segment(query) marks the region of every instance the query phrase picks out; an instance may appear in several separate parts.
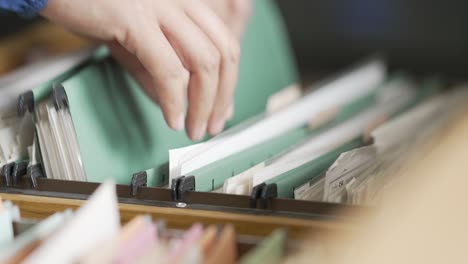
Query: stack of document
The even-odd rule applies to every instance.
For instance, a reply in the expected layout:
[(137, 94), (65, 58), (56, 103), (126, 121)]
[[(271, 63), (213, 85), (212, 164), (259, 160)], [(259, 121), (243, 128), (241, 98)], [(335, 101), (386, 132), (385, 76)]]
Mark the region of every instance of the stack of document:
[(278, 230), (241, 257), (238, 252), (238, 237), (233, 226), (228, 224), (221, 228), (217, 226), (204, 226), (200, 224), (195, 224), (189, 229), (185, 231), (167, 229), (162, 221), (153, 222), (149, 216), (137, 216), (121, 228), (115, 186), (112, 182), (106, 182), (92, 195), (87, 203), (74, 213), (69, 212), (58, 213), (34, 225), (20, 234), (13, 234), (12, 227), (15, 222), (20, 221), (17, 207), (8, 202), (0, 202), (0, 218), (2, 230), (1, 236), (0, 263), (97, 263), (101, 264), (108, 263), (171, 263), (256, 263), (268, 260), (268, 263), (279, 263), (284, 256), (286, 233), (282, 230)]
[(387, 190), (393, 185), (395, 180), (405, 180), (398, 177), (406, 171), (410, 159), (419, 160), (429, 153), (430, 148), (438, 136), (457, 113), (465, 106), (468, 99), (468, 85), (462, 85), (442, 94), (437, 95), (373, 130), (371, 134), (373, 141), (372, 145), (356, 149), (342, 154), (326, 172), (321, 179), (307, 183), (296, 189), (294, 194), (296, 199), (355, 204), (374, 204), (380, 200)]
[(90, 54), (90, 50), (85, 50), (58, 58), (54, 58), (23, 67), (7, 75), (0, 78), (0, 166), (26, 158), (27, 158), (27, 148), (32, 145), (34, 134), (34, 128), (31, 115), (27, 113), (23, 116), (18, 116), (17, 109), (18, 96), (23, 93), (50, 81), (63, 73), (71, 70), (84, 61)]
[(462, 85), (444, 92), (445, 84), (438, 78), (415, 79), (406, 74), (386, 75), (384, 63), (378, 60), (373, 60), (352, 69), (319, 85), (312, 91), (301, 96), (291, 87), (280, 93), (288, 96), (285, 105), (278, 101), (279, 96), (272, 96), (275, 102), (269, 105), (280, 105), (276, 109), (233, 128), (206, 142), (184, 148), (170, 150), (170, 180), (183, 176), (195, 176), (196, 191), (212, 191), (243, 195), (251, 195), (255, 187), (263, 184), (274, 185), (277, 197), (341, 203), (363, 204), (378, 200), (377, 193), (391, 185), (388, 177), (382, 175), (396, 175), (404, 169), (399, 166), (408, 152), (420, 150), (422, 143), (427, 143), (436, 131), (441, 131), (468, 100), (466, 87)]

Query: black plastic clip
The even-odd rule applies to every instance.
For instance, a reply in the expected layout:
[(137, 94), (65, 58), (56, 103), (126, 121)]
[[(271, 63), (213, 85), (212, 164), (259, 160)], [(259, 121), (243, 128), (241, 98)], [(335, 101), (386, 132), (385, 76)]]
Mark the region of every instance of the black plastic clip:
[(260, 197), (263, 187), (267, 185), (264, 183), (261, 184), (254, 187), (253, 188), (251, 193), (250, 202), (250, 208), (256, 208), (257, 206), (257, 202)]
[(38, 184), (37, 182), (37, 178), (44, 177), (44, 175), (41, 164), (34, 164), (36, 165), (29, 166), (27, 170), (27, 177), (29, 178), (31, 185), (32, 188), (37, 188)]
[(195, 177), (193, 176), (183, 176), (176, 179), (173, 179), (171, 185), (172, 195), (173, 201), (178, 202), (186, 201), (185, 200), (185, 193), (188, 191), (195, 191)]
[(23, 115), (27, 112), (32, 113), (34, 110), (34, 95), (32, 91), (27, 91), (19, 96), (18, 99), (17, 106), (17, 110), (18, 116), (25, 116)]
[(255, 186), (252, 190), (250, 202), (250, 207), (253, 208), (257, 208), (258, 200), (260, 205), (259, 208), (262, 209), (266, 209), (269, 201), (273, 198), (277, 197), (277, 185), (273, 183), (274, 184), (270, 184), (262, 183), (262, 184)]
[(132, 196), (136, 196), (138, 191), (138, 188), (147, 186), (147, 173), (146, 171), (143, 171), (133, 174), (130, 186), (130, 193)]
[(54, 84), (53, 86), (52, 95), (54, 106), (57, 111), (61, 109), (62, 109), (62, 107), (68, 108), (69, 104), (67, 95), (64, 87), (60, 84)]
[(11, 163), (5, 164), (2, 169), (2, 174), (4, 186), (8, 187), (12, 186), (12, 179), (11, 175), (13, 168), (15, 165), (15, 163), (13, 162)]
[(25, 161), (21, 161), (14, 164), (11, 174), (13, 186), (16, 186), (23, 176), (27, 174), (28, 164), (29, 163)]
[(262, 190), (262, 192), (260, 198), (260, 208), (262, 209), (266, 209), (269, 201), (273, 198), (277, 197), (277, 186), (274, 182), (273, 184), (269, 184), (265, 186)]

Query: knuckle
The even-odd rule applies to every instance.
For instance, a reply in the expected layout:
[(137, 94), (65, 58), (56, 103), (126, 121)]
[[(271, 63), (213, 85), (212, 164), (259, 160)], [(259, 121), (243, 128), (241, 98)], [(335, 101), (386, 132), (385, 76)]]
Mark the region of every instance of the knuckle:
[(233, 41), (233, 43), (229, 45), (230, 46), (226, 49), (225, 56), (225, 60), (229, 63), (237, 65), (240, 61), (241, 51), (240, 45), (237, 41)]
[(129, 50), (136, 53), (136, 49), (139, 47), (137, 39), (142, 34), (138, 26), (135, 26), (139, 23), (135, 21), (132, 23), (128, 23), (127, 19), (123, 19), (115, 23), (111, 26), (114, 37), (117, 42)]
[(124, 47), (130, 50), (134, 50), (134, 46), (133, 35), (132, 31), (128, 28), (121, 28), (120, 30), (116, 30), (114, 34), (117, 42)]
[(219, 52), (215, 50), (203, 56), (202, 56), (197, 60), (196, 65), (199, 71), (207, 73), (217, 73), (219, 70), (221, 60), (220, 57), (221, 57)]
[(163, 82), (168, 82), (172, 83), (175, 82), (179, 82), (183, 84), (184, 85), (188, 83), (189, 75), (188, 71), (183, 67), (183, 66), (179, 65), (177, 66), (167, 67), (163, 73), (161, 77)]
[(231, 6), (232, 14), (237, 17), (244, 18), (248, 18), (251, 16), (252, 10), (250, 0), (235, 0), (231, 1)]

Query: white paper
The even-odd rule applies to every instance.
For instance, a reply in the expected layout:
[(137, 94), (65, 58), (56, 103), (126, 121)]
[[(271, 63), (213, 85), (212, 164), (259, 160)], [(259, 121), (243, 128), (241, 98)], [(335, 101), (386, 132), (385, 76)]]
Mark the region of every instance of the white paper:
[[(376, 151), (367, 155), (374, 157), (371, 163), (351, 172), (342, 173), (335, 182), (341, 181), (344, 185), (329, 191), (327, 202), (344, 202), (352, 204), (375, 204), (385, 193), (400, 175), (404, 174), (410, 164), (406, 160), (417, 159), (423, 159), (438, 138), (437, 136), (462, 106), (466, 105), (468, 98), (468, 87), (461, 87), (435, 97), (419, 105), (402, 115), (376, 129), (373, 133)], [(332, 184), (331, 188), (337, 187)]]
[(17, 254), (21, 250), (28, 245), (35, 241), (39, 240), (43, 240), (50, 236), (52, 232), (56, 230), (65, 223), (65, 221), (71, 218), (72, 214), (71, 209), (62, 213), (57, 213), (51, 216), (37, 224), (32, 227), (23, 233), (18, 237), (10, 244), (0, 248), (0, 263), (5, 262), (11, 257)]
[(370, 163), (375, 159), (377, 155), (377, 151), (375, 146), (367, 146), (347, 152), (343, 153), (327, 171), (324, 180), (324, 200), (329, 201), (329, 197), (334, 195), (342, 189), (344, 189), (346, 184), (355, 176), (367, 168)]
[(314, 136), (305, 143), (289, 152), (273, 159), (273, 162), (260, 171), (256, 173), (253, 178), (253, 186), (256, 186), (264, 182), (298, 167), (317, 158), (350, 141), (358, 137), (376, 120), (390, 116), (401, 109), (405, 105), (410, 102), (414, 96), (414, 88), (411, 83), (390, 82), (383, 87), (379, 95), (377, 104), (359, 114), (355, 117), (321, 134)]
[(36, 125), (40, 146), (48, 146), (45, 148), (40, 148), (44, 162), (44, 166), (46, 173), (49, 178), (58, 179), (80, 181), (86, 181), (86, 173), (82, 162), (81, 155), (72, 119), (68, 109), (64, 109), (57, 111), (50, 100), (46, 100), (37, 105), (37, 120)]
[(42, 243), (40, 247), (29, 256), (24, 262), (26, 264), (39, 264), (62, 263), (60, 264), (76, 263), (81, 256), (89, 251), (96, 242), (109, 240), (117, 236), (120, 228), (120, 220), (116, 194), (115, 184), (109, 181), (102, 184), (90, 198), (88, 202), (81, 207), (67, 224)]
[(235, 176), (228, 179), (224, 182), (223, 189), (223, 193), (242, 195), (248, 195), (250, 190), (252, 189), (252, 183), (253, 185), (252, 179), (254, 174), (265, 167), (265, 163), (263, 162)]
[(395, 87), (393, 83), (388, 85), (383, 92), (384, 98), (375, 105), (354, 117), (321, 134), (314, 136), (301, 146), (275, 159), (274, 162), (255, 174), (253, 180), (253, 186), (256, 186), (266, 181), (305, 164), (362, 135), (365, 130), (376, 120), (390, 116), (395, 113), (412, 100), (414, 96), (413, 88), (408, 84), (401, 84)]
[(233, 135), (237, 133), (263, 119), (264, 114), (260, 114), (249, 119), (226, 131), (206, 142), (201, 143), (177, 149), (173, 149), (169, 151), (169, 157), (170, 161), (169, 166), (169, 174), (170, 172), (169, 184), (171, 184), (172, 180), (180, 176), (177, 175), (182, 175), (180, 169), (182, 164), (208, 150), (213, 146), (218, 144), (222, 144)]
[(17, 221), (20, 220), (20, 212), (18, 207), (14, 205), (9, 201), (5, 201), (1, 203), (3, 207), (0, 216), (0, 249), (5, 246), (12, 242), (14, 238), (13, 221)]
[(379, 152), (384, 152), (398, 144), (410, 134), (431, 122), (431, 119), (437, 114), (441, 112), (444, 107), (446, 107), (447, 101), (453, 101), (454, 98), (463, 98), (463, 93), (467, 93), (461, 89), (458, 91), (439, 95), (424, 102), (405, 113), (375, 129), (371, 134), (374, 140), (374, 143), (377, 147)]
[(279, 112), (267, 117), (251, 126), (236, 133), (223, 137), (223, 140), (212, 139), (215, 143), (209, 141), (198, 145), (201, 146), (206, 144), (211, 146), (206, 150), (193, 156), (184, 162), (170, 159), (171, 163), (177, 164), (172, 172), (177, 174), (170, 175), (171, 179), (187, 174), (195, 170), (256, 145), (273, 138), (283, 133), (306, 124), (312, 120), (316, 115), (333, 106), (339, 107), (357, 99), (375, 90), (378, 84), (382, 83), (385, 77), (385, 65), (380, 61), (373, 61), (339, 78), (324, 85), (319, 89), (305, 96), (297, 102)]
[(322, 201), (323, 199), (324, 187), (324, 181), (325, 181), (324, 177), (319, 178), (321, 179), (311, 181), (306, 183), (299, 187), (294, 190), (294, 199), (298, 200), (317, 201)]

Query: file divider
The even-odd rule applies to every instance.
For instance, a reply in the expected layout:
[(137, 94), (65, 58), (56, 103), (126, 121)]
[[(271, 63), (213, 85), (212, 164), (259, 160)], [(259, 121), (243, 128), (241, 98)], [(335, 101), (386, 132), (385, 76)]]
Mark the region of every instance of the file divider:
[[(258, 196), (253, 199), (258, 200), (252, 208), (252, 197), (246, 196), (207, 192), (197, 192), (193, 189), (195, 183), (193, 177), (184, 177), (179, 179), (179, 188), (170, 189), (144, 186), (144, 177), (137, 176), (132, 185), (117, 185), (117, 194), (120, 202), (128, 204), (153, 206), (158, 207), (181, 208), (190, 209), (238, 213), (252, 215), (258, 215), (279, 216), (304, 219), (321, 219), (343, 221), (348, 219), (342, 218), (342, 213), (361, 211), (371, 211), (370, 208), (337, 204), (275, 198), (275, 185), (270, 185), (261, 189)], [(3, 176), (0, 182), (0, 193), (28, 195), (84, 200), (98, 187), (99, 183), (69, 181), (43, 178), (44, 177), (34, 177), (36, 187), (24, 177), (19, 178), (16, 186), (8, 185)]]

